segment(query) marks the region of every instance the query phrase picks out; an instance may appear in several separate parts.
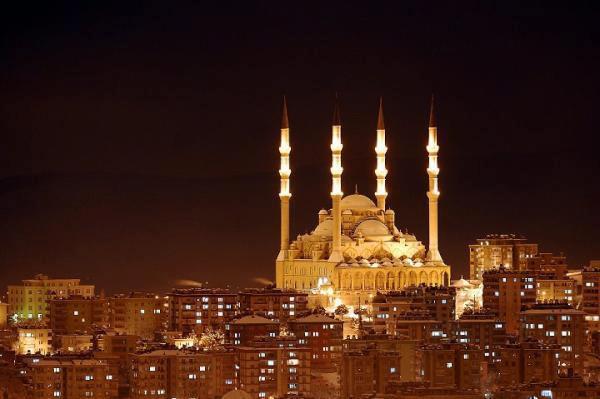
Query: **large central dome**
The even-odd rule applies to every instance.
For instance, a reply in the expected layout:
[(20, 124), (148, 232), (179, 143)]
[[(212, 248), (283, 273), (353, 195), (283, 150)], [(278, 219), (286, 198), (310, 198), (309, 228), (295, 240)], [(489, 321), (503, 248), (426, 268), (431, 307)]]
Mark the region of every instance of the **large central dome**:
[(344, 197), (341, 201), (341, 210), (349, 209), (360, 210), (366, 209), (377, 208), (376, 204), (372, 200), (366, 196), (358, 194), (354, 194)]

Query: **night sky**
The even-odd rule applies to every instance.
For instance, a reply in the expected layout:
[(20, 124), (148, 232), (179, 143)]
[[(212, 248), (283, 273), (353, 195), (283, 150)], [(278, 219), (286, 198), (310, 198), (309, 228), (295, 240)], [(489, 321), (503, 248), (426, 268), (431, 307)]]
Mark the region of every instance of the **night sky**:
[(600, 257), (598, 118), (600, 68), (597, 2), (564, 2), (560, 8), (538, 1), (515, 7), (504, 2), (418, 2), (389, 3), (279, 2), (194, 4), (183, 2), (92, 2), (3, 5), (0, 29), (0, 288), (40, 272), (59, 277), (80, 277), (112, 293), (135, 289), (165, 292), (179, 279), (209, 281), (211, 286), (254, 286), (253, 277), (274, 278), (274, 260), (279, 246), (278, 145), (282, 94), (288, 98), (292, 146), (292, 236), (314, 229), (319, 208), (330, 206), (330, 124), (335, 92), (339, 92), (343, 130), (343, 191), (374, 195), (374, 148), (378, 98), (383, 95), (388, 143), (388, 204), (396, 210), (397, 225), (427, 241), (426, 158), (425, 149), (429, 96), (436, 92), (440, 143), (440, 249), (456, 278), (468, 271), (468, 243), (490, 232), (520, 233), (539, 243), (543, 251), (566, 252), (570, 266), (580, 266)]

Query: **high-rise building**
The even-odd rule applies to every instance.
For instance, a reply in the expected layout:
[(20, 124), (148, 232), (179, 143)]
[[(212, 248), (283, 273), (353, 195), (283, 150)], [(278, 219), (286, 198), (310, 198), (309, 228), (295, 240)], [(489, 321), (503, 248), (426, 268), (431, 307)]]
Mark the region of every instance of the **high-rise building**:
[(600, 264), (596, 267), (592, 266), (587, 267), (582, 270), (582, 304), (581, 309), (589, 315), (600, 315)]
[(452, 322), (452, 326), (450, 330), (452, 338), (458, 343), (475, 345), (482, 349), (484, 358), (488, 363), (492, 363), (494, 359), (493, 354), (498, 353), (495, 349), (506, 342), (507, 338), (506, 334), (505, 323), (494, 313), (487, 311), (474, 311), (463, 313), (459, 319)]
[(50, 278), (46, 275), (38, 274), (32, 279), (22, 280), (22, 285), (8, 285), (8, 292), (9, 315), (22, 319), (46, 319), (49, 309), (48, 302), (55, 298), (66, 298), (73, 295), (89, 298), (94, 296), (94, 285), (81, 285), (80, 279), (58, 279)]
[(272, 397), (284, 397), (288, 395), (308, 395), (311, 391), (311, 349), (304, 347), (299, 347), (297, 338), (287, 336), (274, 338), (268, 337), (255, 340), (249, 345), (236, 348), (236, 366), (238, 370), (238, 387), (251, 394), (254, 399), (262, 399)]
[(399, 318), (404, 318), (405, 313), (416, 310), (427, 311), (433, 320), (445, 323), (455, 319), (455, 299), (456, 293), (454, 288), (441, 286), (437, 287), (427, 286), (421, 285), (408, 287), (402, 291), (393, 291), (377, 295), (372, 299), (372, 304), (374, 319), (374, 328), (380, 332), (394, 333), (396, 320)]
[(272, 288), (265, 288), (263, 289), (247, 289), (243, 290), (238, 293), (239, 303), (239, 311), (243, 314), (258, 314), (282, 322), (286, 322), (307, 311), (308, 295), (307, 293), (290, 289)]
[(475, 390), (480, 389), (481, 379), (481, 365), (485, 362), (482, 351), (479, 347), (472, 345), (449, 343), (426, 345), (420, 348), (421, 356), (421, 380), (431, 387), (437, 387), (441, 388), (454, 387), (458, 389), (471, 389)]
[(575, 309), (566, 303), (539, 303), (530, 306), (525, 310), (521, 312), (521, 327), (520, 336), (523, 340), (531, 338), (547, 344), (558, 344), (561, 348), (559, 359), (559, 370), (565, 372), (571, 369), (581, 375), (583, 368), (583, 362), (585, 338), (585, 312)]
[(334, 370), (341, 356), (343, 333), (343, 322), (322, 314), (314, 314), (292, 320), (288, 323), (289, 329), (298, 339), (301, 346), (306, 346), (311, 348), (312, 354), (311, 368), (314, 370)]
[(192, 332), (199, 336), (206, 328), (211, 328), (215, 330), (223, 330), (226, 323), (234, 318), (238, 313), (238, 295), (227, 290), (219, 289), (191, 288), (193, 289), (175, 289), (169, 295), (169, 326), (170, 330), (182, 332), (184, 336), (188, 336)]
[(538, 244), (532, 243), (528, 243), (526, 238), (512, 234), (491, 234), (483, 238), (478, 239), (476, 244), (469, 245), (470, 278), (474, 280), (482, 280), (484, 272), (490, 269), (496, 268), (502, 265), (507, 269), (516, 270), (526, 270), (528, 259), (538, 254)]
[(516, 334), (519, 330), (519, 324), (520, 320), (519, 316), (522, 306), (535, 304), (537, 295), (535, 274), (531, 272), (514, 270), (503, 266), (494, 269), (490, 269), (483, 273), (483, 306), (496, 314), (502, 320), (506, 322), (505, 326), (507, 333)]
[(517, 344), (504, 344), (495, 350), (493, 369), (494, 382), (500, 387), (506, 387), (518, 384), (529, 383), (534, 381), (545, 382), (550, 382), (555, 381), (558, 377), (558, 357), (561, 349), (559, 344), (545, 344), (533, 339), (529, 339)]
[(341, 381), (341, 399), (347, 399), (357, 397), (362, 395), (375, 393), (380, 394), (385, 394), (388, 384), (401, 381), (401, 357), (398, 351), (389, 348), (365, 347), (360, 349), (345, 349), (343, 354), (340, 377)]
[(116, 332), (120, 334), (136, 335), (142, 338), (149, 339), (153, 338), (156, 331), (160, 331), (166, 329), (167, 313), (167, 304), (164, 298), (153, 294), (134, 292), (126, 295), (119, 295), (109, 298), (109, 307), (111, 308), (110, 319), (110, 326)]
[(438, 202), (440, 195), (438, 177), (440, 169), (438, 163), (438, 133), (432, 99), (428, 133), (428, 143), (426, 147), (429, 161), (427, 172), (429, 184), (427, 195), (429, 207), (429, 249), (413, 235), (396, 228), (394, 211), (386, 207), (387, 193), (385, 183), (387, 173), (385, 158), (387, 152), (382, 104), (380, 104), (376, 133), (377, 141), (375, 152), (377, 163), (375, 174), (377, 183), (376, 202), (367, 196), (357, 193), (344, 196), (342, 189), (342, 128), (339, 107), (336, 101), (332, 126), (331, 206), (329, 210), (323, 209), (318, 213), (318, 224), (311, 233), (298, 236), (295, 240), (290, 240), (289, 215), (291, 194), (290, 183), (291, 170), (290, 161), (290, 128), (286, 104), (284, 103), (279, 151), (281, 158), (280, 170), (281, 234), (280, 250), (276, 260), (276, 286), (282, 288), (290, 288), (307, 292), (320, 289), (325, 290), (329, 296), (337, 296), (347, 303), (355, 303), (359, 295), (365, 298), (379, 290), (396, 290), (411, 285), (449, 285), (450, 267), (444, 263), (440, 254), (438, 239)]
[(135, 399), (152, 397), (160, 399), (183, 398), (189, 398), (206, 399), (220, 397), (226, 392), (236, 387), (235, 370), (234, 364), (235, 356), (232, 351), (216, 352), (202, 352), (179, 350), (156, 350), (151, 352), (130, 355), (130, 398)]
[(412, 340), (416, 340), (422, 343), (437, 343), (444, 339), (449, 337), (449, 324), (435, 319), (431, 313), (425, 310), (415, 310), (402, 313), (398, 315), (393, 325), (388, 325), (390, 328), (390, 333), (398, 337), (406, 337)]
[(56, 298), (49, 301), (49, 312), (50, 326), (54, 333), (59, 334), (73, 334), (78, 333), (87, 334), (91, 333), (96, 329), (108, 328), (110, 319), (109, 316), (109, 300), (101, 298), (93, 298), (78, 296), (72, 296), (68, 298)]
[[(342, 356), (349, 354), (355, 354), (352, 356), (358, 356), (362, 353), (366, 353), (370, 356), (374, 356), (379, 351), (390, 353), (394, 353), (398, 361), (398, 366), (393, 373), (394, 381), (405, 382), (414, 382), (420, 377), (417, 368), (418, 359), (417, 357), (418, 353), (417, 349), (419, 345), (419, 341), (409, 339), (405, 336), (399, 337), (395, 337), (389, 334), (371, 333), (364, 334), (359, 338), (355, 337), (343, 340), (343, 347)], [(347, 383), (353, 384), (356, 382), (349, 379), (345, 382), (342, 379), (342, 384)], [(345, 388), (347, 392), (357, 392), (357, 389)], [(360, 365), (359, 358), (357, 361), (354, 366)], [(370, 372), (372, 375), (377, 373), (374, 371)]]
[(261, 316), (253, 315), (249, 315), (233, 320), (225, 325), (225, 329), (227, 334), (227, 338), (229, 343), (235, 346), (247, 346), (258, 337), (275, 337), (279, 335), (280, 326), (278, 322)]
[(26, 371), (33, 397), (47, 399), (64, 398), (68, 399), (83, 398), (99, 398), (114, 399), (118, 398), (118, 376), (113, 368), (104, 360), (92, 359), (48, 359), (31, 358), (26, 359), (27, 365)]

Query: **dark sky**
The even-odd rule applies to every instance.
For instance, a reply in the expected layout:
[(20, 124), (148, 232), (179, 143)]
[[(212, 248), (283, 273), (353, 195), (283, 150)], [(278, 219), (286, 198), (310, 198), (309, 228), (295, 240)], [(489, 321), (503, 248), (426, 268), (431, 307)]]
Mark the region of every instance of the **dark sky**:
[(371, 194), (375, 188), (373, 151), (378, 97), (383, 95), (388, 139), (388, 202), (396, 211), (398, 225), (427, 240), (426, 175), (426, 128), (429, 95), (436, 92), (441, 150), (440, 245), (457, 278), (467, 271), (467, 244), (488, 232), (521, 232), (547, 251), (564, 251), (573, 267), (600, 257), (599, 171), (597, 115), (599, 99), (598, 5), (593, 2), (564, 2), (560, 7), (537, 1), (516, 7), (505, 2), (395, 2), (391, 3), (309, 2), (229, 2), (90, 2), (10, 5), (0, 16), (0, 287), (42, 271), (53, 276), (77, 276), (113, 292), (134, 289), (165, 291), (178, 279), (209, 281), (212, 286), (251, 286), (253, 276), (273, 278), (278, 242), (278, 132), (282, 94), (287, 94), (292, 136), (292, 235), (313, 229), (318, 209), (329, 206), (330, 121), (335, 91), (340, 95), (343, 129), (344, 190)]

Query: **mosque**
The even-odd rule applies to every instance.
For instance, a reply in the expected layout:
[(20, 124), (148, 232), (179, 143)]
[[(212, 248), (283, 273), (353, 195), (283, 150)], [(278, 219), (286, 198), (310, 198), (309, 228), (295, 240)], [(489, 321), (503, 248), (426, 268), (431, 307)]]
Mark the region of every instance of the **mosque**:
[(336, 100), (333, 119), (331, 148), (332, 158), (331, 174), (332, 178), (331, 209), (318, 211), (318, 223), (311, 233), (297, 236), (296, 240), (290, 241), (289, 214), (291, 194), (290, 185), (290, 130), (286, 103), (284, 98), (279, 152), (280, 156), (280, 179), (281, 233), (280, 250), (276, 260), (276, 286), (284, 288), (291, 288), (311, 293), (325, 293), (331, 297), (344, 298), (346, 302), (362, 297), (367, 298), (379, 291), (399, 290), (410, 285), (449, 285), (450, 267), (444, 263), (438, 247), (438, 201), (440, 194), (438, 186), (438, 151), (437, 128), (432, 97), (429, 121), (427, 150), (429, 162), (427, 170), (429, 189), (427, 193), (429, 208), (429, 244), (428, 248), (412, 234), (404, 233), (395, 226), (395, 211), (386, 207), (386, 179), (387, 173), (385, 157), (387, 153), (383, 108), (380, 100), (376, 134), (375, 156), (377, 160), (375, 174), (377, 185), (375, 200), (357, 193), (345, 196), (341, 190), (342, 164), (342, 129), (339, 107)]

